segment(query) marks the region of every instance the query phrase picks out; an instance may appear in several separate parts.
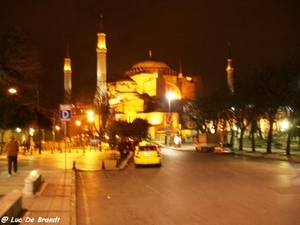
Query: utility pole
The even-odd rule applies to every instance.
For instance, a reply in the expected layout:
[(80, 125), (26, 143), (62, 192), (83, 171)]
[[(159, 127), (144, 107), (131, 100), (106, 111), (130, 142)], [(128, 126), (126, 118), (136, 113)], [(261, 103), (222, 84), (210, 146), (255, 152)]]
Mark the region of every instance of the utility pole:
[[(38, 121), (38, 151), (40, 155), (42, 150), (41, 136), (41, 132), (40, 121)], [(37, 108), (38, 116), (39, 114), (38, 120), (40, 120), (40, 106), (39, 91), (39, 85), (38, 83), (37, 92)]]

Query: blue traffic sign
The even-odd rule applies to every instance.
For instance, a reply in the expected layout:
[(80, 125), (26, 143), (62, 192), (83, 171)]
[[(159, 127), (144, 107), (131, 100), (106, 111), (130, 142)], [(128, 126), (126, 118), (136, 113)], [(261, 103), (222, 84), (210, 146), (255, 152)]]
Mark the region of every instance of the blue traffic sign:
[(60, 108), (60, 109), (59, 113), (61, 122), (67, 122), (71, 121), (71, 117), (72, 113), (71, 109), (71, 105), (62, 105), (61, 103)]

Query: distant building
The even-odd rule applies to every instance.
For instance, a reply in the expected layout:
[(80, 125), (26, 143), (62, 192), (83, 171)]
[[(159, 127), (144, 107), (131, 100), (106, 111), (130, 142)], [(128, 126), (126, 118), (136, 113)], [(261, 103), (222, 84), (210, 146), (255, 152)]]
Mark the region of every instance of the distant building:
[[(184, 99), (193, 99), (200, 96), (203, 92), (203, 86), (200, 76), (184, 76), (181, 70), (177, 72), (169, 67), (167, 64), (162, 61), (154, 60), (152, 57), (152, 53), (150, 52), (148, 60), (139, 62), (133, 65), (129, 71), (125, 72), (125, 78), (112, 83), (107, 83), (109, 103), (114, 110), (116, 120), (121, 120), (131, 122), (137, 118), (146, 119), (152, 126), (150, 129), (151, 138), (160, 139), (164, 138), (166, 129), (170, 130), (171, 133), (175, 133), (181, 129), (178, 113), (176, 113), (175, 108), (172, 104), (170, 101)], [(170, 100), (167, 99), (168, 92), (173, 94)]]
[[(107, 83), (107, 70), (106, 59), (107, 55), (106, 36), (103, 26), (103, 19), (101, 15), (100, 25), (100, 29), (97, 34), (96, 55), (97, 53), (97, 81), (94, 102), (96, 107), (97, 102), (107, 101), (114, 114), (116, 120), (131, 122), (138, 118), (145, 119), (151, 124), (150, 133), (151, 138), (156, 139), (164, 139), (166, 132), (171, 135), (177, 133), (181, 128), (178, 113), (177, 114), (174, 100), (178, 101), (186, 99), (193, 99), (202, 95), (203, 91), (202, 81), (200, 76), (187, 76), (182, 73), (182, 68), (181, 61), (179, 61), (179, 72), (170, 68), (165, 62), (153, 59), (151, 50), (149, 53), (149, 59), (136, 63), (124, 74), (124, 79), (109, 83)], [(70, 89), (66, 87), (66, 98), (69, 98)], [(80, 110), (76, 117), (84, 116), (84, 112)], [(96, 126), (99, 126), (99, 117), (95, 116)], [(172, 92), (172, 98), (168, 100), (166, 95)], [(71, 59), (67, 57), (66, 64), (70, 63)], [(70, 74), (70, 72), (65, 70), (65, 76)], [(81, 106), (82, 109), (87, 107)]]

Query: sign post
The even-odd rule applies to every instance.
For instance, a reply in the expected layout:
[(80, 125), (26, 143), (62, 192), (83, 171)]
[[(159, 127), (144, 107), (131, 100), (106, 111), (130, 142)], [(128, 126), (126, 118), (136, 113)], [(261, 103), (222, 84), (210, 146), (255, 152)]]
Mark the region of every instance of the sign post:
[(60, 112), (59, 110), (60, 120), (62, 122), (70, 122), (71, 120), (71, 105), (69, 104), (60, 104)]
[(65, 171), (66, 173), (67, 156), (66, 154), (67, 150), (67, 122), (70, 122), (71, 120), (71, 116), (72, 114), (71, 109), (71, 105), (69, 104), (60, 104), (59, 110), (60, 120), (60, 121), (64, 123), (64, 133), (65, 151)]

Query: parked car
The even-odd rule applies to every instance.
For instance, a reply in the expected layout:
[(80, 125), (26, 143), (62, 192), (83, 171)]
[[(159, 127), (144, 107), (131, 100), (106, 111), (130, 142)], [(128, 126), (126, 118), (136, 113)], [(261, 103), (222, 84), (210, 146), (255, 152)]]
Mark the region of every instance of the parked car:
[(213, 151), (214, 147), (219, 145), (220, 141), (221, 141), (221, 137), (219, 133), (201, 133), (203, 134), (199, 134), (198, 139), (195, 143), (195, 147), (196, 151), (205, 152), (209, 152)]
[(143, 146), (138, 146), (135, 151), (134, 156), (134, 162), (136, 167), (140, 166), (141, 165), (154, 165), (161, 166), (162, 160), (162, 156), (160, 150), (157, 146), (158, 145), (145, 145)]
[(231, 144), (225, 144), (221, 143), (219, 146), (215, 146), (214, 149), (214, 153), (223, 154), (233, 154), (234, 152), (233, 148)]

